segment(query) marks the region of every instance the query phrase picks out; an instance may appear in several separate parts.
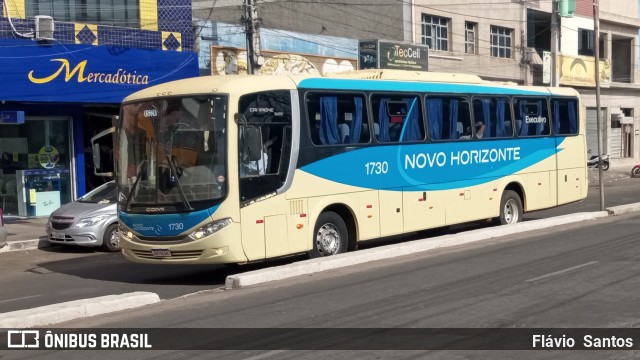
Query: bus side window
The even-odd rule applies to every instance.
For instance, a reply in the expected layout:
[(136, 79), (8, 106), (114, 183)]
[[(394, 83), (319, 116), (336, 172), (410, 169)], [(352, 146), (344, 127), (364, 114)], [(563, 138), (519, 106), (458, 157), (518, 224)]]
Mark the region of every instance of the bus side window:
[(431, 140), (447, 140), (470, 139), (472, 135), (471, 124), (471, 113), (469, 107), (469, 103), (466, 98), (457, 96), (451, 96), (429, 95), (426, 101), (427, 111), (427, 120), (429, 132)]
[(553, 118), (554, 132), (555, 134), (570, 135), (574, 135), (578, 133), (578, 118), (579, 120), (577, 105), (577, 101), (574, 99), (552, 99), (551, 104)]
[(309, 126), (311, 134), (311, 141), (316, 145), (360, 144), (369, 142), (369, 138), (366, 130), (368, 122), (368, 117), (365, 97), (359, 94), (343, 93), (323, 93), (317, 94), (311, 93), (306, 96), (307, 115), (309, 120)]
[(516, 119), (520, 121), (518, 128), (516, 129), (518, 136), (522, 137), (537, 136), (545, 136), (550, 134), (550, 124), (546, 98), (539, 97), (531, 98), (516, 98)]
[(512, 136), (511, 123), (511, 107), (510, 100), (506, 97), (484, 96), (473, 98), (474, 123), (477, 130), (481, 124), (485, 127), (481, 137), (476, 134), (475, 138), (500, 138)]
[(374, 126), (377, 142), (413, 142), (423, 140), (425, 135), (424, 123), (422, 119), (421, 102), (419, 96), (397, 95), (389, 95), (385, 96), (375, 95), (372, 99)]

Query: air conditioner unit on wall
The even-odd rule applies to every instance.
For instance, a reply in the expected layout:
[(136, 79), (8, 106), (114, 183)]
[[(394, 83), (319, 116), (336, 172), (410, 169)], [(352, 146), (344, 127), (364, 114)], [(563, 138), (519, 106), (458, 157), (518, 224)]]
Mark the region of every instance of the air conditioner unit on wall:
[(53, 40), (54, 38), (53, 33), (54, 35), (54, 20), (51, 16), (43, 15), (35, 16), (35, 40)]

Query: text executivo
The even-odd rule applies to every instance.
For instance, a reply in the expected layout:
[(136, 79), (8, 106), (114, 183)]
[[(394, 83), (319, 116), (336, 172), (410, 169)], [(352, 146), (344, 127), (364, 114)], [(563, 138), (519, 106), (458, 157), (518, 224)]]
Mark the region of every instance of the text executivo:
[(436, 166), (441, 167), (448, 166), (470, 165), (474, 164), (491, 163), (520, 160), (520, 147), (508, 147), (504, 148), (498, 148), (471, 150), (451, 151), (448, 155), (444, 152), (406, 154), (404, 168), (409, 169), (432, 167)]

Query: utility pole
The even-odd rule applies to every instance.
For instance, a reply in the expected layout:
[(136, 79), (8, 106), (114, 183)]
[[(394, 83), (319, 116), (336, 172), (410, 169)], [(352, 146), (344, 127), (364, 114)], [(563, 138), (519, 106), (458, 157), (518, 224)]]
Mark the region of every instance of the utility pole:
[(600, 113), (601, 115), (600, 102), (600, 83), (599, 60), (599, 0), (593, 0), (594, 30), (594, 37), (595, 45), (594, 43), (595, 59), (595, 73), (596, 95), (596, 111), (598, 154), (599, 190), (600, 188), (600, 210), (605, 211), (604, 194), (603, 183), (602, 154)]
[(558, 0), (552, 0), (551, 35), (551, 79), (550, 86), (555, 87), (559, 87), (558, 60), (559, 30), (559, 7)]
[(257, 13), (256, 0), (243, 0), (243, 7), (244, 13), (241, 19), (245, 29), (246, 36), (247, 58), (247, 70), (248, 74), (254, 74), (257, 67), (262, 63), (261, 59), (259, 29), (261, 19), (258, 18)]

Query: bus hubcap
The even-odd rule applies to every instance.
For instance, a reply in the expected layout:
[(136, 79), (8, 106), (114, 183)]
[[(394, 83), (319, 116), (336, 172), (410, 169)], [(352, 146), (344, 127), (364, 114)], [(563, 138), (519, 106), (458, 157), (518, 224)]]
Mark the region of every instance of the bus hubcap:
[(510, 199), (505, 203), (504, 208), (504, 217), (505, 221), (509, 224), (516, 223), (518, 220), (519, 214), (518, 210), (518, 206), (515, 200), (511, 199)]
[(326, 224), (321, 226), (316, 236), (316, 242), (317, 248), (321, 255), (325, 256), (330, 255), (336, 254), (338, 251), (341, 239), (340, 240), (340, 235), (336, 227), (332, 224)]

